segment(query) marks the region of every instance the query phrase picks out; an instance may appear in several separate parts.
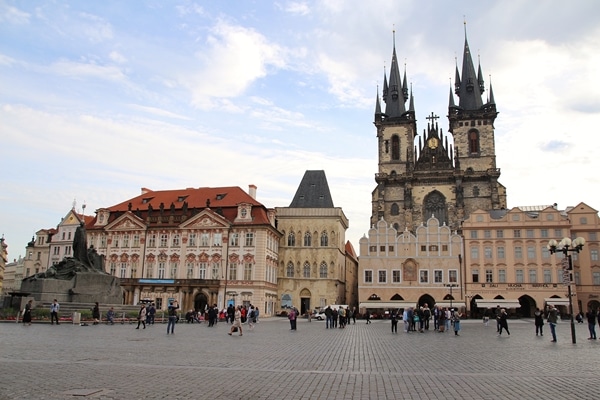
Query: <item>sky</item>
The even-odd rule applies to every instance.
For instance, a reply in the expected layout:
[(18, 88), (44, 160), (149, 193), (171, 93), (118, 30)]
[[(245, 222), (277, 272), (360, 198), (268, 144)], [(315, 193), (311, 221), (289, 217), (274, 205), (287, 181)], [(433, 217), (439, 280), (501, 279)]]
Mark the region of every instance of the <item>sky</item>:
[(26, 244), (39, 229), (55, 227), (73, 206), (91, 216), (97, 208), (108, 207), (139, 195), (142, 187), (159, 190), (193, 187), (257, 186), (257, 200), (269, 207), (288, 207), (306, 170), (325, 170), (335, 207), (341, 207), (351, 223), (345, 237), (358, 249), (358, 240), (368, 232), (377, 163), (377, 141), (373, 118), (376, 93), (391, 62), (394, 37), (399, 62), (405, 65), (414, 96), (418, 132), (422, 134), (431, 111), (441, 116), (439, 126), (446, 134), (449, 86), (453, 83), (457, 57), (460, 66), (466, 31), (472, 53), (479, 57), (487, 89), (491, 80), (499, 114), (495, 122), (496, 162), (501, 171), (500, 181), (507, 189), (508, 207), (557, 204), (560, 209), (583, 202), (598, 210), (600, 159), (592, 151), (600, 149), (593, 133), (600, 123), (600, 2), (592, 1), (526, 1), (391, 1), (387, 0), (253, 1), (0, 1), (0, 146), (1, 151), (0, 231), (9, 247), (9, 260), (25, 254)]

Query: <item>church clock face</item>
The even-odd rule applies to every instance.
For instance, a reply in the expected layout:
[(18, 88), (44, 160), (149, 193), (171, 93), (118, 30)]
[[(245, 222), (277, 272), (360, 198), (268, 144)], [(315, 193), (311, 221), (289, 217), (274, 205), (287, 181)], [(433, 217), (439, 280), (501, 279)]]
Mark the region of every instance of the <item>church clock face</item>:
[(432, 138), (429, 139), (427, 143), (429, 148), (434, 149), (438, 147), (439, 142), (437, 138), (432, 137)]

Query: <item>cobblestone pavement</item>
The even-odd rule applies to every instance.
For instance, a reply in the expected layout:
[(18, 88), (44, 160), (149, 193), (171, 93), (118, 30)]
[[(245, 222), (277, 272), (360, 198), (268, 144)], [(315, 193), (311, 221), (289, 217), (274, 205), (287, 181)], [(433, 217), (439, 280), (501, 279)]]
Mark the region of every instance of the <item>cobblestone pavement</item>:
[(227, 336), (229, 326), (221, 321), (214, 329), (202, 324), (177, 324), (174, 335), (166, 335), (166, 325), (160, 324), (136, 331), (135, 325), (93, 326), (34, 324), (29, 326), (13, 323), (0, 323), (0, 399), (212, 399), (495, 399), (598, 399), (600, 341), (587, 341), (587, 324), (577, 324), (577, 344), (572, 345), (568, 321), (558, 324), (558, 343), (551, 343), (547, 324), (544, 337), (536, 337), (532, 320), (509, 320), (511, 335), (498, 337), (494, 323), (487, 328), (479, 321), (463, 321), (460, 336), (449, 333), (403, 333), (400, 321), (398, 334), (392, 334), (389, 321), (375, 321), (368, 325), (362, 320), (344, 329), (325, 329), (325, 322), (298, 320), (298, 331), (290, 331), (287, 319), (273, 318), (263, 320), (251, 331), (244, 327), (243, 336)]

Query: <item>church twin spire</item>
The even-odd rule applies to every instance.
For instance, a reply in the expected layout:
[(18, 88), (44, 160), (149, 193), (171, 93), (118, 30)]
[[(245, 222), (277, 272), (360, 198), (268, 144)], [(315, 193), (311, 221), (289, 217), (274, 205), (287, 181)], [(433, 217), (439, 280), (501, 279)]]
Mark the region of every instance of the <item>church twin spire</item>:
[[(382, 99), (385, 104), (385, 113), (381, 113), (381, 106), (379, 98), (379, 93), (377, 93), (375, 112), (375, 122), (379, 122), (383, 118), (399, 118), (403, 117), (409, 119), (406, 115), (407, 111), (414, 113), (414, 101), (411, 90), (409, 95), (409, 90), (407, 80), (406, 67), (402, 79), (400, 74), (395, 45), (395, 30), (394, 32), (394, 39), (392, 59), (390, 70), (389, 81), (388, 80), (386, 72), (384, 67), (384, 74)], [(410, 99), (408, 111), (406, 108), (406, 101)]]
[[(480, 60), (476, 72), (467, 38), (466, 23), (465, 24), (465, 36), (462, 65), (462, 72), (459, 72), (458, 62), (456, 62), (455, 71), (454, 93), (453, 95), (451, 87), (449, 95), (449, 110), (457, 109), (468, 110), (480, 110), (484, 108), (495, 107), (495, 103), (492, 86), (490, 81), (487, 103), (483, 103), (482, 96), (485, 91), (483, 75)], [(408, 88), (406, 66), (404, 70), (403, 78), (401, 79), (395, 44), (395, 30), (394, 32), (392, 62), (390, 67), (389, 80), (384, 67), (383, 87), (381, 100), (385, 103), (385, 112), (382, 112), (382, 107), (379, 96), (379, 88), (377, 92), (375, 110), (375, 124), (385, 119), (396, 118), (411, 119), (407, 112), (414, 114), (414, 100), (412, 90)], [(455, 104), (454, 94), (459, 97), (459, 104)], [(410, 99), (408, 110), (405, 102)]]
[(480, 110), (485, 106), (494, 104), (493, 91), (490, 81), (490, 93), (488, 101), (485, 105), (482, 100), (482, 96), (485, 91), (483, 75), (480, 62), (478, 59), (478, 69), (476, 74), (470, 48), (468, 42), (465, 22), (465, 38), (462, 65), (462, 73), (459, 73), (458, 63), (456, 63), (455, 74), (454, 92), (459, 98), (459, 103), (457, 108), (452, 92), (450, 90), (449, 109), (458, 108), (465, 110)]

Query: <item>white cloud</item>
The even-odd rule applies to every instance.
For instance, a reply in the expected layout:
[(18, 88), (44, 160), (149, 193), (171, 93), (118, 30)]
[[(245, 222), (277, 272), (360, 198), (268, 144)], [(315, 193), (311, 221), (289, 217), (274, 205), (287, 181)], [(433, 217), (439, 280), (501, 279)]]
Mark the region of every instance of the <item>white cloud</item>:
[(133, 109), (142, 111), (158, 116), (166, 117), (176, 119), (187, 120), (191, 120), (192, 118), (165, 110), (154, 107), (145, 106), (134, 104), (129, 104), (128, 106)]
[(93, 43), (101, 42), (107, 40), (113, 39), (113, 30), (111, 24), (102, 18), (91, 14), (83, 12), (79, 14), (82, 20), (83, 24), (80, 25), (80, 27), (85, 36)]
[(123, 55), (120, 53), (116, 51), (111, 51), (109, 55), (109, 58), (113, 61), (119, 64), (123, 64), (123, 63), (127, 62), (127, 58)]
[(65, 60), (60, 60), (49, 66), (49, 71), (55, 74), (67, 76), (74, 78), (94, 78), (115, 81), (122, 81), (126, 79), (126, 75), (117, 66), (104, 65), (100, 65), (89, 63), (76, 62)]
[(23, 11), (15, 7), (4, 4), (0, 4), (0, 21), (18, 25), (23, 24), (28, 24), (30, 21), (31, 14)]
[(195, 106), (202, 109), (210, 109), (216, 106), (215, 100), (222, 98), (231, 98), (239, 96), (255, 81), (267, 75), (269, 67), (278, 68), (285, 67), (286, 52), (279, 45), (269, 42), (264, 36), (252, 29), (228, 24), (221, 21), (211, 30), (211, 34), (207, 39), (208, 48), (197, 53), (196, 56), (200, 63), (200, 71), (194, 74), (191, 80), (192, 101)]
[(311, 11), (309, 5), (305, 2), (296, 1), (292, 1), (287, 3), (283, 6), (285, 11), (291, 14), (299, 15), (303, 16), (308, 15)]

